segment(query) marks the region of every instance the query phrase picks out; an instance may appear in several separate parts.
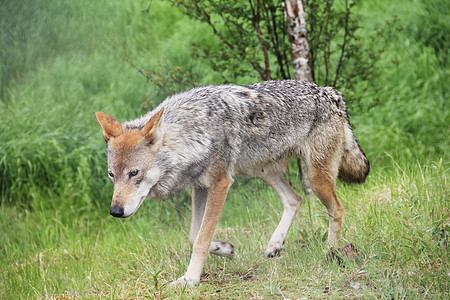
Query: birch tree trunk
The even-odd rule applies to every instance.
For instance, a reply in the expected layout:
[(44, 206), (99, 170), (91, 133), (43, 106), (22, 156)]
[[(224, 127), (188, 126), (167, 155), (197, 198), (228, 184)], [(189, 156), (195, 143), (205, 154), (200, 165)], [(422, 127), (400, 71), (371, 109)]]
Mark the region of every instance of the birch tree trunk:
[[(306, 16), (303, 0), (285, 0), (286, 15), (288, 27), (288, 31), (292, 50), (292, 57), (295, 80), (303, 80), (313, 82), (312, 72), (309, 63), (309, 45), (307, 39)], [(312, 192), (309, 176), (309, 171), (307, 165), (302, 163), (302, 162), (298, 157), (297, 162), (300, 177), (303, 182), (305, 191), (308, 195), (310, 199), (314, 199)], [(291, 184), (289, 169), (288, 170), (289, 181)]]
[(292, 50), (293, 70), (294, 68), (295, 79), (313, 82), (312, 72), (309, 63), (309, 47), (307, 39), (306, 18), (306, 12), (305, 12), (303, 0), (285, 0), (285, 4), (288, 29)]

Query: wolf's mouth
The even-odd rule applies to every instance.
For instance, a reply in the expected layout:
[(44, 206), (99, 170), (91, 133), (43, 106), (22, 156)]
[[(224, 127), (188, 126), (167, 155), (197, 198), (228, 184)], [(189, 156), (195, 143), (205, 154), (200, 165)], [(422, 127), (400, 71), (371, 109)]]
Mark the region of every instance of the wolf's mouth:
[(138, 204), (132, 212), (126, 215), (125, 214), (120, 218), (125, 218), (123, 219), (130, 217), (135, 214), (145, 199), (147, 197), (143, 196), (140, 200)]

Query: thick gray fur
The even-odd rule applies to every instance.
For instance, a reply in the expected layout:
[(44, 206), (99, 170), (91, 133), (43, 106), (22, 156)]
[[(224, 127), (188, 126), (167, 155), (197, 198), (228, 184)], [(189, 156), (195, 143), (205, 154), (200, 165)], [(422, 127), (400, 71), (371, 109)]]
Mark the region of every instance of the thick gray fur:
[[(123, 123), (126, 129), (142, 128), (158, 111), (165, 109), (158, 126), (164, 140), (163, 145), (156, 156), (156, 164), (162, 168), (161, 179), (152, 189), (152, 194), (158, 198), (167, 198), (191, 186), (204, 186), (208, 184), (202, 176), (219, 163), (224, 168), (229, 176), (240, 175), (258, 176), (259, 172), (264, 172), (264, 168), (292, 156), (303, 157), (308, 164), (312, 158), (317, 164), (326, 160), (327, 149), (331, 149), (338, 138), (334, 136), (334, 127), (339, 128), (345, 123), (345, 137), (342, 143), (342, 158), (339, 169), (339, 175), (346, 181), (363, 182), (369, 170), (369, 164), (354, 135), (348, 120), (346, 104), (341, 94), (331, 87), (320, 87), (312, 83), (301, 81), (288, 80), (284, 81), (268, 81), (246, 86), (228, 85), (212, 85), (200, 87), (169, 97), (157, 107), (141, 118)], [(345, 169), (349, 168), (355, 169), (345, 173)]]

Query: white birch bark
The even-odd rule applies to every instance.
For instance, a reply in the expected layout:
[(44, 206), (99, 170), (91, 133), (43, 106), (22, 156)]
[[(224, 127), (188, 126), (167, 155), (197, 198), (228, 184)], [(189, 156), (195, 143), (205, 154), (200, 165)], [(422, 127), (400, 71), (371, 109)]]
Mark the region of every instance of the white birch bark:
[[(293, 66), (295, 78), (297, 80), (303, 80), (313, 82), (312, 73), (309, 63), (309, 45), (307, 39), (306, 17), (306, 13), (304, 8), (304, 4), (302, 0), (285, 0), (286, 15), (290, 41), (291, 42)], [(304, 188), (310, 199), (314, 199), (308, 174), (309, 172), (307, 164), (302, 163), (300, 159), (297, 160), (300, 176), (304, 184)]]
[(311, 69), (309, 65), (309, 47), (307, 39), (306, 18), (306, 14), (302, 0), (285, 0), (286, 15), (292, 51), (293, 69), (294, 69), (295, 79), (300, 80), (313, 81)]

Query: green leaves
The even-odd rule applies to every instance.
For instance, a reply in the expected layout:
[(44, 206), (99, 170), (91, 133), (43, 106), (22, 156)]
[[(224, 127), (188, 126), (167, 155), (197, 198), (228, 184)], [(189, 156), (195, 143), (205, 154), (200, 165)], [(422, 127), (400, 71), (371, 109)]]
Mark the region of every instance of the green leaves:
[[(168, 0), (176, 6), (182, 8), (183, 12), (192, 18), (208, 24), (217, 40), (213, 47), (211, 43), (201, 44), (196, 44), (197, 54), (200, 58), (206, 60), (214, 70), (220, 73), (224, 82), (238, 82), (243, 79), (248, 83), (268, 79), (266, 69), (270, 69), (270, 79), (285, 79), (290, 78), (290, 47), (287, 38), (287, 30), (282, 5), (283, 1), (279, 0), (262, 1), (258, 0), (238, 1), (200, 1), (192, 0), (186, 1)], [(266, 47), (270, 56), (267, 62), (264, 58), (264, 47)]]

